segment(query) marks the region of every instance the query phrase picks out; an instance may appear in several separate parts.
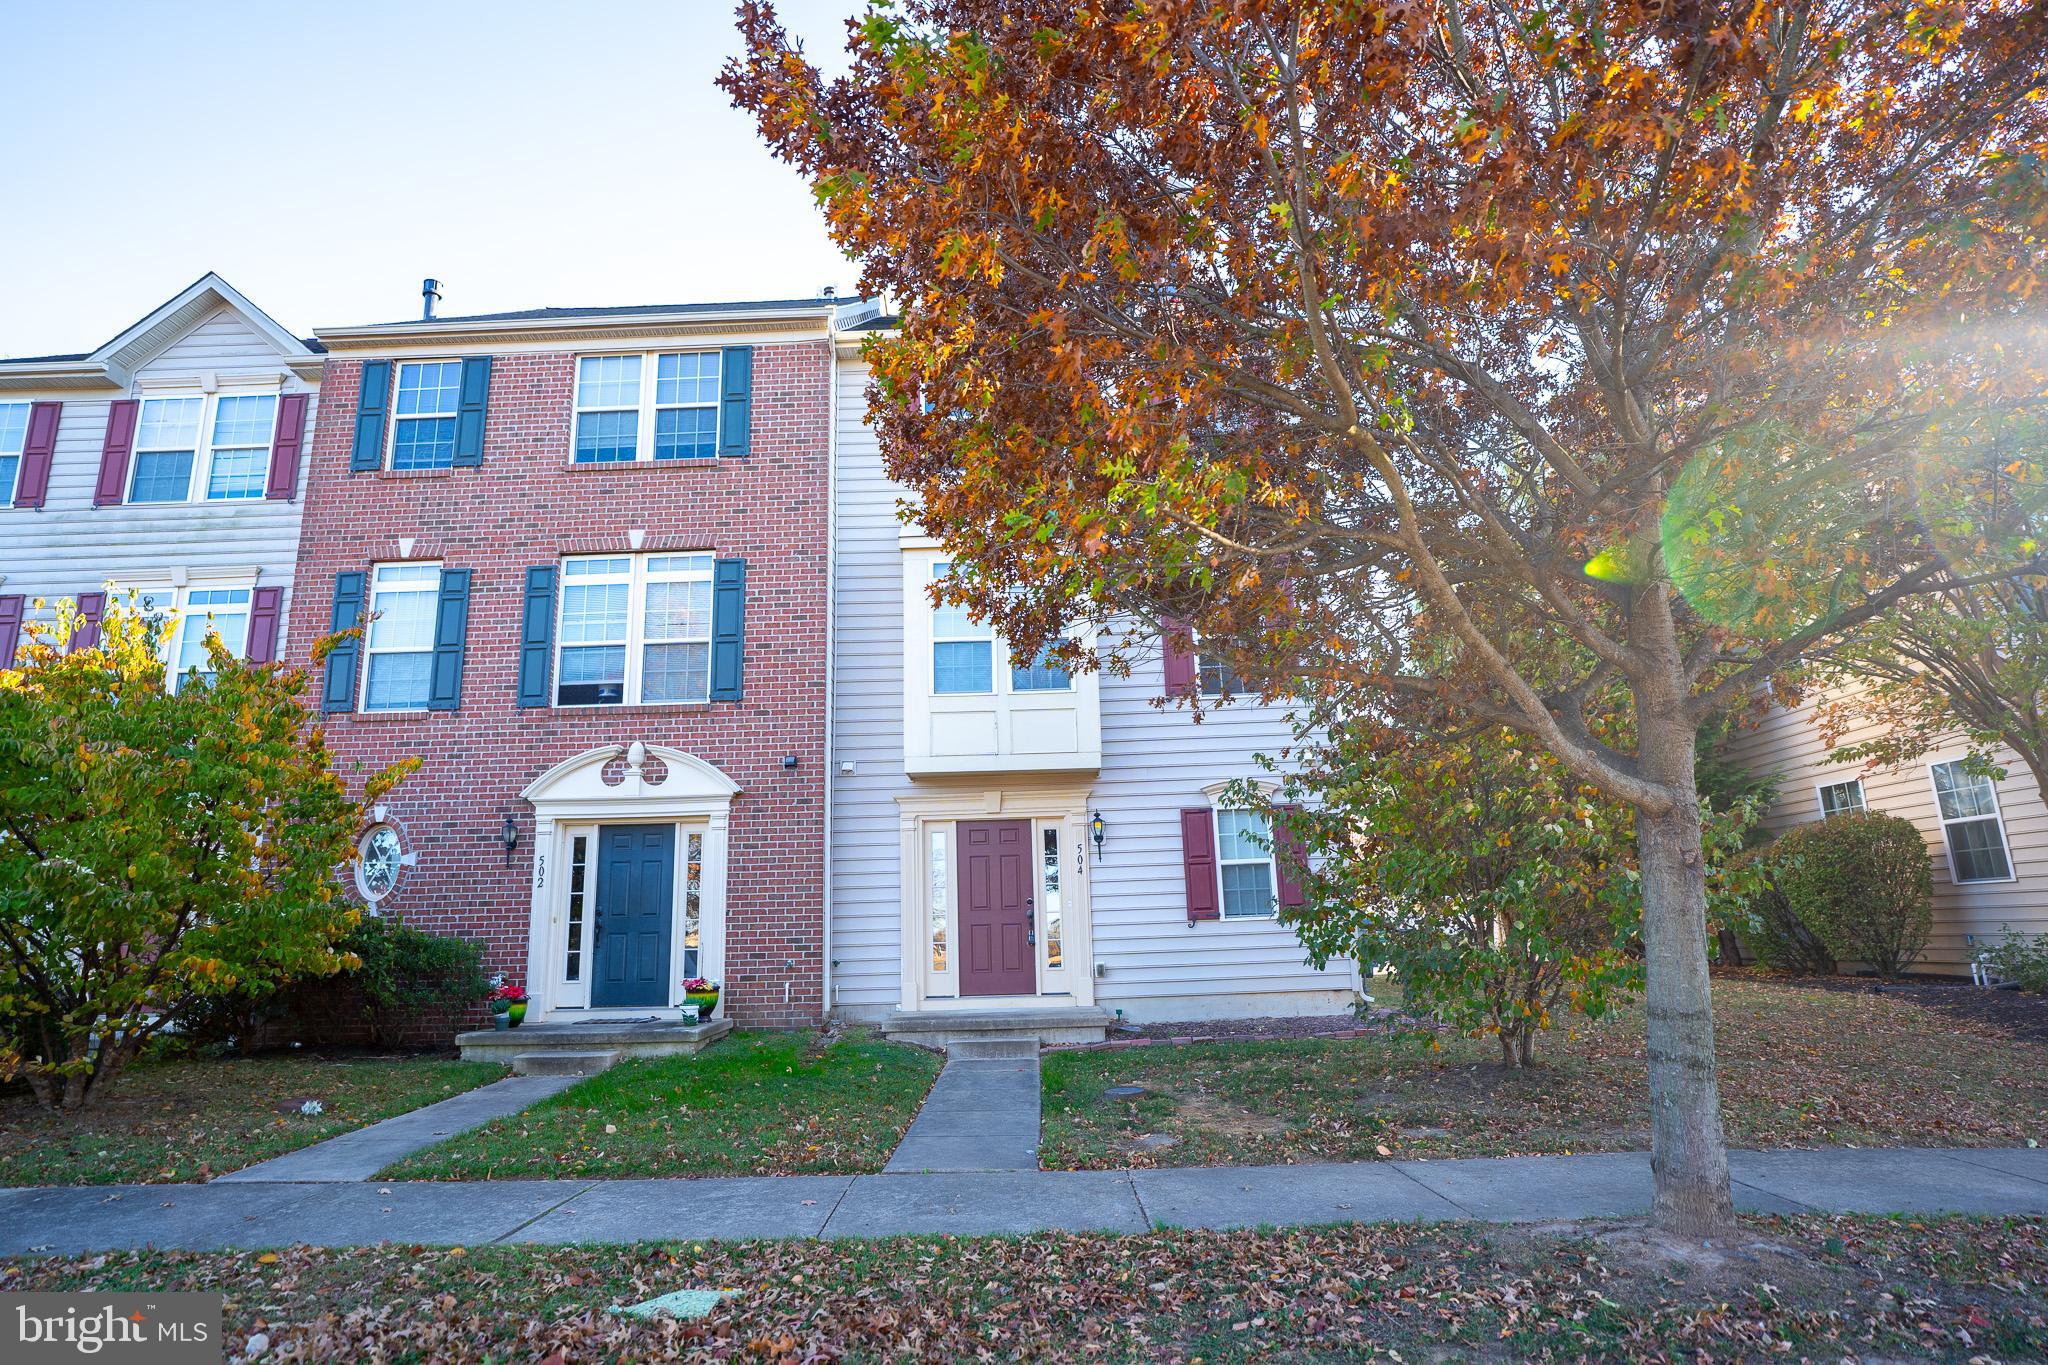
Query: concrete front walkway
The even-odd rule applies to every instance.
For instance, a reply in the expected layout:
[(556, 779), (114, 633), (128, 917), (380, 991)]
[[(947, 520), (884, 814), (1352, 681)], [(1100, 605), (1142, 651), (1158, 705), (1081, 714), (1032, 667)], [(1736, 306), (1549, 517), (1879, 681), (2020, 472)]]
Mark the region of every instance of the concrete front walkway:
[(886, 1173), (1012, 1171), (1038, 1171), (1041, 1081), (1035, 1045), (1028, 1055), (1014, 1058), (949, 1060), (886, 1167)]
[[(282, 1245), (552, 1243), (760, 1237), (863, 1237), (910, 1233), (1011, 1234), (1050, 1230), (1136, 1232), (1168, 1226), (1220, 1228), (1414, 1220), (1553, 1220), (1640, 1215), (1648, 1210), (1651, 1186), (1647, 1155), (1635, 1154), (1093, 1172), (1002, 1171), (680, 1180), (302, 1184), (222, 1180), (206, 1185), (20, 1188), (0, 1190), (0, 1256), (146, 1247), (204, 1250)], [(1731, 1153), (1738, 1208), (1752, 1212), (2048, 1214), (2048, 1149), (1834, 1149)]]
[(515, 1112), (552, 1095), (581, 1079), (578, 1075), (512, 1076), (219, 1177), (216, 1182), (346, 1182), (367, 1180), (392, 1163), (474, 1127)]

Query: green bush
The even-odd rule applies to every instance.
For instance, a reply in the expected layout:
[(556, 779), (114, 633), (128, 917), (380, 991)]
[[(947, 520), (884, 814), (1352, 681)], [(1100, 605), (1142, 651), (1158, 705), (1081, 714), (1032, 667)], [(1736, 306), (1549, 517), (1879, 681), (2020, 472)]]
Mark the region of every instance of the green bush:
[(1983, 955), (1993, 971), (2003, 979), (2016, 982), (2025, 991), (2048, 994), (2048, 934), (2034, 934), (2014, 933), (2008, 928), (2003, 942)]
[(1830, 975), (1837, 970), (1837, 962), (1821, 939), (1797, 917), (1778, 882), (1779, 863), (1774, 844), (1747, 851), (1733, 861), (1753, 874), (1754, 888), (1728, 920), (1745, 950), (1761, 964), (1772, 969), (1800, 975)]
[(380, 1045), (391, 1045), (410, 1017), (424, 1010), (457, 1008), (482, 1000), (490, 989), (483, 967), (483, 946), (471, 940), (431, 934), (412, 928), (396, 918), (364, 917), (341, 946), (362, 964), (344, 976), (361, 992), (372, 1034)]
[(1905, 969), (1924, 949), (1932, 926), (1932, 876), (1924, 840), (1913, 822), (1884, 814), (1838, 815), (1788, 831), (1771, 848), (1775, 882), (1794, 916), (1812, 932), (1838, 961), (1865, 961), (1888, 979)]

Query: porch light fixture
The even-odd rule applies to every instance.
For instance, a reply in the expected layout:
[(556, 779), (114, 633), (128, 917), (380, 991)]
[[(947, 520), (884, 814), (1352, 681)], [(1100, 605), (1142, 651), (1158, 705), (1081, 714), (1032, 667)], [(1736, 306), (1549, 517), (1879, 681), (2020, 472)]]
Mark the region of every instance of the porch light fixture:
[(1106, 821), (1098, 808), (1092, 815), (1089, 822), (1089, 828), (1098, 858), (1100, 858), (1106, 830)]
[(505, 865), (509, 866), (512, 860), (513, 852), (519, 842), (519, 830), (512, 815), (508, 814), (504, 817), (501, 832), (501, 837), (505, 852)]

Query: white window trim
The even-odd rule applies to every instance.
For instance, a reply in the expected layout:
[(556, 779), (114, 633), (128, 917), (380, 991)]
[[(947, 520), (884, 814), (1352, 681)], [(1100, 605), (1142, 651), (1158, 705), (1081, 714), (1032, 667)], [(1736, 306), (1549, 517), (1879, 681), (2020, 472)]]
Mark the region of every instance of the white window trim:
[(1220, 655), (1212, 657), (1217, 665), (1230, 671), (1240, 686), (1234, 691), (1209, 691), (1205, 688), (1203, 678), (1203, 657), (1199, 632), (1189, 629), (1190, 657), (1194, 675), (1193, 682), (1196, 695), (1206, 698), (1235, 701), (1250, 694), (1242, 678), (1235, 675), (1235, 670)]
[[(665, 410), (709, 410), (714, 414), (711, 456), (671, 459), (659, 463), (685, 465), (719, 460), (722, 441), (724, 362), (723, 349), (712, 347), (673, 347), (654, 351), (598, 352), (577, 353), (573, 358), (571, 418), (567, 456), (569, 463), (590, 466), (626, 463), (653, 463), (658, 413)], [(623, 412), (636, 410), (635, 453), (632, 461), (577, 461), (577, 420), (586, 413)], [(713, 399), (707, 403), (659, 404), (656, 399), (659, 358), (670, 355), (708, 355), (718, 360)], [(640, 361), (639, 395), (637, 407), (610, 405), (583, 405), (581, 379), (583, 360), (636, 356)]]
[[(453, 467), (453, 450), (448, 465), (423, 466), (409, 471), (396, 471), (395, 460), (396, 436), (401, 420), (414, 421), (453, 419), (458, 421), (458, 441), (461, 398), (461, 359), (445, 357), (424, 357), (416, 359), (393, 361), (384, 436), (383, 469), (387, 471), (412, 473)], [(454, 392), (454, 407), (446, 412), (398, 414), (398, 400), (404, 371), (410, 368), (453, 363), (457, 371), (457, 382)]]
[(361, 655), (361, 673), (357, 688), (357, 714), (378, 715), (420, 715), (431, 710), (426, 702), (410, 707), (370, 707), (369, 702), (371, 661), (374, 654), (426, 654), (429, 660), (429, 700), (431, 700), (433, 641), (431, 634), (426, 650), (374, 649), (371, 642), (372, 626), (377, 614), (377, 579), (380, 571), (389, 568), (408, 568), (431, 567), (436, 573), (431, 586), (394, 588), (393, 592), (420, 592), (430, 597), (430, 622), (438, 622), (438, 608), (444, 565), (439, 561), (396, 560), (372, 563), (365, 584), (364, 619)]
[[(708, 656), (716, 631), (716, 581), (715, 552), (708, 550), (665, 550), (564, 556), (555, 607), (550, 706), (563, 710), (609, 710), (631, 706), (701, 706), (709, 704), (710, 664)], [(586, 642), (568, 646), (563, 638), (562, 617), (566, 605), (569, 580), (565, 568), (573, 561), (629, 559), (625, 674), (620, 702), (560, 702), (561, 661), (564, 648), (590, 648)], [(657, 579), (650, 577), (647, 565), (653, 557), (701, 558), (707, 562), (701, 580), (712, 585), (711, 604), (704, 641), (707, 648), (706, 696), (649, 702), (641, 699), (644, 667), (646, 594), (650, 582), (693, 582), (701, 577), (695, 572), (670, 572)], [(691, 636), (653, 641), (657, 644), (696, 642)], [(593, 581), (616, 582), (615, 577)]]
[[(256, 578), (245, 571), (222, 577), (187, 577), (180, 570), (170, 578), (149, 578), (139, 582), (111, 582), (106, 589), (109, 601), (124, 600), (133, 592), (138, 605), (160, 611), (172, 619), (173, 629), (160, 635), (158, 643), (163, 662), (166, 686), (175, 690), (179, 679), (176, 669), (179, 642), (188, 608), (190, 593), (194, 591), (246, 590), (250, 593), (249, 624), (253, 625)], [(248, 631), (245, 627), (242, 643), (235, 657), (247, 659)], [(146, 604), (142, 599), (161, 597), (161, 604)]]
[[(271, 436), (262, 449), (267, 453), (275, 449), (277, 420), (282, 407), (281, 396), (272, 389), (223, 388), (218, 390), (156, 391), (134, 395), (142, 405), (137, 408), (135, 436), (129, 452), (127, 480), (123, 493), (123, 506), (161, 507), (189, 503), (241, 504), (262, 502), (264, 497), (211, 499), (208, 494), (214, 454), (213, 441), (219, 399), (230, 397), (273, 397)], [(201, 399), (200, 416), (185, 496), (179, 499), (136, 501), (134, 490), (145, 448), (141, 445), (142, 419), (149, 402)], [(238, 446), (229, 449), (244, 450), (256, 447)]]
[[(22, 445), (13, 452), (16, 463), (13, 476), (0, 491), (0, 511), (12, 508), (18, 487), (19, 476), (25, 457), (26, 442), (33, 415), (34, 402), (10, 400), (0, 401), (0, 407), (21, 406), (25, 411)], [(0, 451), (0, 458), (5, 458), (6, 452)]]
[[(250, 597), (243, 610), (244, 626), (240, 645), (231, 652), (236, 659), (248, 658), (249, 633), (254, 624), (255, 593), (256, 586), (253, 580), (216, 581), (203, 580), (195, 583), (188, 582), (173, 589), (176, 615), (175, 628), (164, 642), (168, 685), (175, 691), (182, 677), (177, 668), (182, 636), (191, 614), (190, 597), (193, 592), (231, 591), (246, 591)], [(203, 613), (210, 621), (214, 610), (204, 608)]]
[[(1963, 758), (1957, 758), (1929, 761), (1927, 768), (1935, 814), (1942, 831), (1943, 845), (1949, 861), (1949, 875), (1952, 884), (1960, 886), (1993, 885), (2018, 881), (2017, 868), (2010, 839), (2002, 815), (2002, 807), (1994, 781), (1984, 778), (1991, 797), (1992, 810), (1989, 816), (1978, 815), (1961, 817), (1953, 820), (1941, 815), (1940, 794), (1935, 775), (1936, 768), (1962, 763)], [(1987, 818), (1995, 821), (2007, 865), (2007, 875), (2003, 877), (1962, 879), (1956, 875), (1953, 845), (1948, 837), (1951, 824), (1973, 823)]]
[[(1271, 908), (1268, 913), (1256, 915), (1233, 915), (1228, 912), (1223, 883), (1224, 860), (1221, 841), (1220, 816), (1224, 810), (1244, 811), (1244, 807), (1228, 800), (1233, 782), (1226, 781), (1211, 784), (1202, 790), (1209, 804), (1212, 845), (1214, 853), (1218, 923), (1259, 923), (1276, 921), (1279, 916), (1280, 881), (1275, 850), (1269, 847), (1265, 852), (1263, 861), (1267, 867), (1271, 892)], [(1253, 784), (1269, 798), (1278, 793), (1275, 784), (1256, 779)], [(1261, 860), (1248, 859), (1230, 859), (1231, 866), (1248, 865)]]
[[(1076, 691), (1074, 674), (1069, 670), (1065, 686), (1052, 688), (1017, 688), (1014, 682), (1013, 669), (1029, 666), (992, 624), (978, 624), (976, 628), (987, 633), (968, 635), (940, 635), (938, 627), (938, 613), (943, 609), (926, 598), (924, 604), (930, 626), (926, 678), (929, 695), (936, 697), (1048, 697), (1071, 696)], [(990, 642), (991, 687), (985, 690), (940, 692), (937, 687), (936, 657), (938, 645), (948, 643), (978, 643), (984, 641)], [(936, 584), (944, 575), (941, 570), (950, 570), (953, 561), (942, 558), (933, 561), (928, 570), (929, 582)]]
[(1816, 781), (1815, 786), (1816, 805), (1821, 819), (1830, 818), (1823, 795), (1828, 789), (1844, 786), (1853, 786), (1856, 790), (1856, 801), (1855, 812), (1868, 814), (1869, 810), (1866, 791), (1859, 777), (1853, 777), (1832, 781)]

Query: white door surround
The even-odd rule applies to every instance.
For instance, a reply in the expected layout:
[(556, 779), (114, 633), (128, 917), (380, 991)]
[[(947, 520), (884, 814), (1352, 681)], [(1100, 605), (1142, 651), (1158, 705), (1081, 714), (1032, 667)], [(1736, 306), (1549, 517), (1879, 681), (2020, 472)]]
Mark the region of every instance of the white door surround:
[[(522, 791), (536, 811), (527, 979), (531, 1013), (540, 1018), (644, 1017), (672, 1011), (682, 1004), (688, 895), (692, 894), (689, 851), (695, 839), (701, 858), (697, 871), (698, 976), (723, 980), (729, 806), (740, 787), (714, 765), (682, 750), (635, 741), (593, 748), (557, 764)], [(596, 833), (598, 825), (667, 823), (677, 826), (672, 924), (669, 1010), (593, 1011), (588, 1007), (596, 897)], [(572, 853), (578, 837), (584, 837), (587, 864), (580, 888), (572, 875)], [(604, 780), (614, 760), (624, 760), (616, 782)], [(570, 972), (572, 943), (578, 955), (574, 978)], [(581, 906), (572, 907), (572, 891), (581, 893)], [(579, 925), (571, 909), (581, 908)]]
[[(1001, 789), (961, 788), (898, 795), (901, 881), (901, 1011), (988, 1010), (1095, 1005), (1087, 835), (1089, 786), (1065, 783)], [(1042, 852), (1048, 833), (1058, 840), (1061, 962), (1049, 964), (1050, 933), (1042, 863), (1034, 863), (1039, 877), (1035, 966), (1038, 991), (1032, 995), (960, 996), (954, 957), (959, 942), (956, 821), (993, 818), (1031, 820), (1034, 852)], [(934, 963), (934, 928), (944, 931), (947, 950), (943, 970)]]

